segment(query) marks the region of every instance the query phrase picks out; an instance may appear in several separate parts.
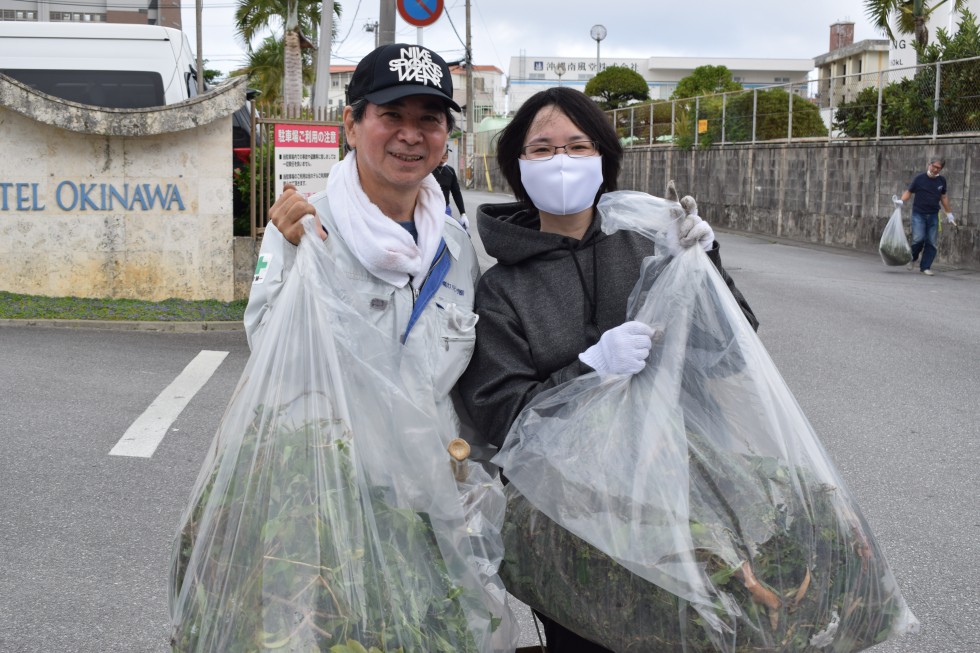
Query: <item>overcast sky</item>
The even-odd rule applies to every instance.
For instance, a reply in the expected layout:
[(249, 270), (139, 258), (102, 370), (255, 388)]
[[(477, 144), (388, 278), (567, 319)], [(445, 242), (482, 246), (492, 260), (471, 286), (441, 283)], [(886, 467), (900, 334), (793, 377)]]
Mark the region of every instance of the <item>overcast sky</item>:
[[(738, 3), (727, 0), (691, 0), (671, 3), (663, 0), (470, 0), (472, 39), (475, 65), (495, 65), (507, 74), (510, 58), (524, 53), (529, 56), (596, 57), (596, 42), (589, 36), (592, 25), (603, 24), (608, 36), (599, 45), (601, 57), (640, 58), (655, 56), (813, 58), (829, 51), (829, 25), (844, 20), (855, 22), (855, 41), (880, 38), (865, 16), (862, 0), (750, 0)], [(210, 67), (227, 73), (244, 61), (244, 44), (235, 41), (233, 19), (235, 0), (203, 0), (203, 55)], [(363, 28), (379, 19), (379, 0), (341, 0), (343, 11), (331, 57), (331, 64), (355, 63), (374, 47), (374, 36)], [(422, 30), (422, 43), (440, 52), (448, 60), (463, 58), (466, 23), (466, 0), (444, 0), (444, 14), (436, 23)], [(194, 1), (183, 0), (183, 29), (196, 49)], [(402, 20), (396, 13), (396, 41), (417, 43), (418, 29)]]

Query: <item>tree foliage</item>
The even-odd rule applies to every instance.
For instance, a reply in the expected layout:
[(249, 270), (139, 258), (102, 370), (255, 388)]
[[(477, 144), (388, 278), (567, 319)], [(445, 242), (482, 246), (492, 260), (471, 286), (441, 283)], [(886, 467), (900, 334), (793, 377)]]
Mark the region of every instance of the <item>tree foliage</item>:
[(725, 66), (716, 66), (706, 65), (695, 68), (691, 73), (680, 80), (670, 99), (683, 99), (725, 92), (741, 90), (743, 86), (732, 79), (731, 71)]
[[(817, 106), (812, 102), (796, 94), (791, 95), (784, 88), (772, 88), (755, 92), (755, 140), (772, 140), (786, 138), (790, 135), (790, 101), (792, 109), (792, 138), (825, 137), (828, 133)], [(726, 140), (737, 142), (751, 141), (753, 136), (753, 93), (748, 92), (734, 95), (728, 103), (726, 126)]]
[[(253, 49), (248, 52), (246, 65), (240, 69), (232, 72), (231, 76), (247, 75), (249, 79), (249, 86), (261, 92), (260, 98), (263, 104), (270, 104), (277, 105), (282, 102), (284, 66), (284, 44), (282, 40), (274, 36), (267, 36), (258, 48)], [(303, 64), (303, 83), (307, 85), (312, 84), (314, 80), (314, 70), (311, 60)], [(311, 59), (311, 55), (303, 54)]]
[[(976, 17), (966, 9), (953, 37), (942, 29), (937, 30), (936, 41), (920, 51), (920, 64), (956, 61), (941, 66), (939, 96), (941, 101), (937, 112), (934, 107), (936, 66), (920, 65), (914, 77), (885, 85), (881, 93), (881, 136), (912, 136), (932, 133), (934, 117), (937, 122), (938, 133), (949, 133), (961, 131), (980, 131), (980, 88), (975, 80), (980, 79), (980, 61), (959, 61), (980, 56), (980, 30)], [(842, 103), (835, 113), (834, 127), (851, 137), (877, 137), (878, 99), (878, 87), (864, 88), (853, 100)]]
[(958, 12), (966, 7), (967, 0), (939, 0), (933, 3), (926, 0), (864, 0), (865, 11), (867, 16), (874, 26), (884, 31), (892, 41), (896, 41), (896, 34), (892, 27), (893, 23), (898, 26), (897, 33), (907, 35), (914, 35), (916, 51), (921, 51), (928, 44), (928, 31), (926, 24), (934, 12), (949, 1), (953, 1), (953, 11)]
[[(314, 44), (318, 39), (322, 3), (314, 0), (237, 0), (235, 15), (236, 34), (245, 42), (249, 59), (246, 65), (232, 75), (249, 74), (250, 86), (262, 90), (264, 100), (268, 102), (284, 100), (289, 104), (300, 104), (303, 86), (312, 82), (314, 78), (314, 49), (300, 49), (300, 35), (311, 35)], [(270, 30), (274, 35), (263, 37), (257, 48), (253, 48), (253, 39)], [(270, 62), (278, 58), (279, 71), (277, 75), (268, 68)], [(335, 17), (340, 17), (342, 7), (338, 1), (332, 4)], [(335, 34), (337, 21), (333, 21)]]
[(619, 108), (635, 101), (641, 101), (649, 99), (649, 88), (645, 79), (637, 72), (623, 66), (610, 66), (593, 77), (587, 84), (585, 90), (586, 95), (598, 99), (599, 106), (606, 110)]

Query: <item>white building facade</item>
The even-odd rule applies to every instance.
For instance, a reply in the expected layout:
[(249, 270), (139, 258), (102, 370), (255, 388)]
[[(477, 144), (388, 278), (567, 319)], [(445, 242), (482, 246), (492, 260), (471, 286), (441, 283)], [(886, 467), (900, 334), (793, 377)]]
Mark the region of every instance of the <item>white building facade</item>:
[(0, 20), (18, 21), (147, 24), (181, 29), (181, 0), (90, 0), (51, 2), (47, 0), (0, 0)]
[(507, 86), (508, 112), (512, 113), (535, 92), (556, 86), (568, 86), (584, 91), (587, 83), (598, 72), (612, 66), (625, 67), (638, 73), (647, 81), (652, 100), (669, 99), (679, 81), (701, 66), (725, 66), (731, 71), (733, 78), (747, 89), (758, 88), (782, 84), (806, 82), (814, 66), (812, 59), (721, 58), (667, 57), (632, 58), (606, 58), (570, 57), (545, 57), (524, 55), (511, 58)]

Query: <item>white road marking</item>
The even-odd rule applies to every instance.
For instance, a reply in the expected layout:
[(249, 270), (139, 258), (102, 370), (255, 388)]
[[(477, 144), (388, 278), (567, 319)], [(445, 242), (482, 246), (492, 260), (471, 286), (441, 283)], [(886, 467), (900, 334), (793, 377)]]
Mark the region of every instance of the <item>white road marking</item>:
[(108, 455), (150, 458), (165, 436), (170, 426), (194, 396), (204, 385), (227, 356), (228, 352), (202, 350), (152, 403), (130, 427), (109, 453)]

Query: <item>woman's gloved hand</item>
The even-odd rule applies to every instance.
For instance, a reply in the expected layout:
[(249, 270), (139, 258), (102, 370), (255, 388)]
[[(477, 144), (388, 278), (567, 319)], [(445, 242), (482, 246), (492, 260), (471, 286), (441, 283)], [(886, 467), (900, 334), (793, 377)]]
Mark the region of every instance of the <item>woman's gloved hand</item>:
[(678, 241), (680, 246), (684, 248), (690, 247), (697, 243), (701, 246), (703, 250), (708, 251), (712, 248), (714, 240), (713, 231), (708, 223), (698, 216), (697, 203), (690, 195), (681, 198), (680, 203), (685, 212), (685, 216), (681, 221), (678, 227)]
[(602, 374), (634, 375), (644, 368), (652, 345), (654, 330), (644, 322), (630, 321), (605, 332), (597, 343), (578, 356), (580, 360)]

